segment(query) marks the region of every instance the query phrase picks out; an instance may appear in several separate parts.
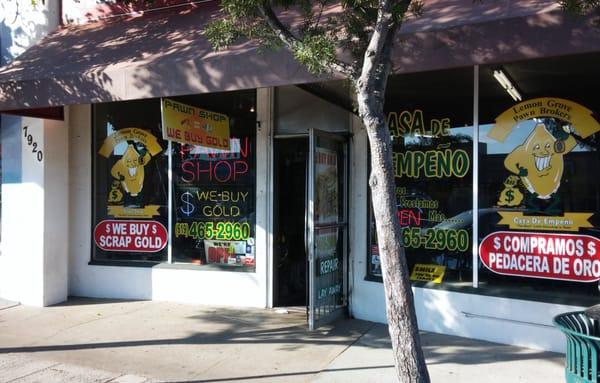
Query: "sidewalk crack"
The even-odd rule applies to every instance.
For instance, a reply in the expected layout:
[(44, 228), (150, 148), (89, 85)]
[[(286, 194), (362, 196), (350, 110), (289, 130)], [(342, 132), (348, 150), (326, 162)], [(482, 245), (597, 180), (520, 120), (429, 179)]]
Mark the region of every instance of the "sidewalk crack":
[(15, 382), (24, 378), (26, 378), (33, 375), (38, 373), (55, 367), (61, 364), (62, 363), (57, 363), (53, 364), (44, 368), (39, 369), (24, 375), (17, 377), (6, 382), (7, 383)]

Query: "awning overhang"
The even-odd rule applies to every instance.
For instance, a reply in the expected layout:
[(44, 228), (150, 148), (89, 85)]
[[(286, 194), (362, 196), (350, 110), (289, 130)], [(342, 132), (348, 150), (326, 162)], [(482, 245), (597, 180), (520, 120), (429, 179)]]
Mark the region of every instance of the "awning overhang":
[[(50, 35), (24, 53), (10, 65), (0, 70), (0, 111), (77, 104), (256, 88), (313, 82), (328, 79), (316, 77), (300, 66), (286, 50), (259, 52), (255, 44), (245, 42), (216, 53), (202, 34), (203, 27), (212, 19), (219, 17), (218, 3), (210, 2), (135, 16), (66, 27)], [(472, 0), (427, 0), (424, 17), (407, 21), (399, 34), (399, 43), (394, 52), (394, 72), (403, 73), (561, 55), (600, 51), (600, 30), (592, 25), (592, 19), (570, 17), (561, 12), (553, 1), (523, 1), (501, 0), (474, 4)]]

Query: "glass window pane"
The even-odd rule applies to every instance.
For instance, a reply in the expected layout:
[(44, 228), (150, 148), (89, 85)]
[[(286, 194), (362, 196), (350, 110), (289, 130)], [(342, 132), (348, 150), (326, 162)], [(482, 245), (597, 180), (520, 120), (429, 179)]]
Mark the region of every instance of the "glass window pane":
[(174, 262), (187, 262), (217, 269), (255, 271), (256, 171), (256, 133), (255, 90), (251, 91), (224, 93), (173, 98), (177, 101), (192, 106), (227, 115), (230, 121), (230, 149), (214, 149), (208, 147), (174, 143), (173, 148), (173, 258)]
[(167, 230), (167, 168), (168, 164), (166, 151), (167, 143), (161, 139), (160, 120), (160, 108), (158, 100), (132, 101), (108, 103), (94, 105), (93, 122), (94, 130), (93, 141), (94, 159), (93, 163), (94, 215), (94, 236), (93, 259), (104, 261), (147, 261), (158, 262), (166, 260)]
[(492, 288), (500, 295), (512, 291), (552, 300), (560, 296), (579, 299), (598, 296), (598, 280), (600, 276), (600, 260), (597, 249), (600, 227), (600, 185), (595, 177), (600, 167), (598, 124), (600, 100), (596, 90), (600, 84), (597, 68), (600, 64), (600, 54), (545, 59), (483, 67), (480, 71), (480, 122), (479, 187), (480, 221), (479, 234), (480, 246), (479, 279), (481, 288)]
[[(385, 107), (390, 131), (393, 137), (393, 162), (396, 184), (397, 213), (402, 229), (408, 264), (413, 280), (431, 283), (441, 283), (470, 284), (472, 279), (471, 233), (472, 221), (472, 153), (473, 139), (472, 116), (473, 73), (472, 68), (396, 76), (390, 78)], [(369, 274), (376, 277), (381, 275), (374, 220), (371, 218), (371, 239)]]

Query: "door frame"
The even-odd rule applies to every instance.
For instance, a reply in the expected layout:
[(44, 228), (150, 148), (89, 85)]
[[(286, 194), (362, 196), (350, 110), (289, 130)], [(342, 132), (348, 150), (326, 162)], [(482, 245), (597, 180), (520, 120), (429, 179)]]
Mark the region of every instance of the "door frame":
[[(309, 270), (308, 274), (309, 280), (308, 324), (311, 331), (324, 324), (329, 323), (347, 314), (349, 301), (348, 292), (349, 278), (349, 261), (350, 257), (349, 244), (349, 186), (350, 144), (349, 135), (345, 133), (333, 133), (311, 128), (309, 134), (308, 171), (308, 196), (306, 204), (306, 243)], [(314, 220), (315, 180), (316, 165), (315, 159), (316, 141), (319, 136), (343, 144), (343, 150), (342, 157), (343, 173), (342, 191), (343, 195), (342, 207), (343, 211), (341, 220), (329, 226), (342, 230), (342, 303), (340, 307), (320, 318), (316, 318), (317, 299), (316, 266), (316, 258), (314, 252), (314, 243), (315, 225)]]

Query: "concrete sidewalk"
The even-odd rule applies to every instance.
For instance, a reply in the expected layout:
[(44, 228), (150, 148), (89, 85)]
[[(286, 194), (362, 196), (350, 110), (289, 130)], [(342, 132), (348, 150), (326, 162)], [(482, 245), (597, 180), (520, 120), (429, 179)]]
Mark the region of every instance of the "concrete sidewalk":
[[(307, 332), (304, 312), (279, 314), (271, 310), (221, 308), (145, 301), (117, 301), (82, 299), (72, 299), (67, 303), (43, 309), (22, 306), (10, 307), (0, 310), (0, 382), (198, 382), (396, 382), (386, 326), (358, 320), (345, 320), (316, 332)], [(433, 382), (563, 382), (563, 355), (423, 332), (424, 348)]]

